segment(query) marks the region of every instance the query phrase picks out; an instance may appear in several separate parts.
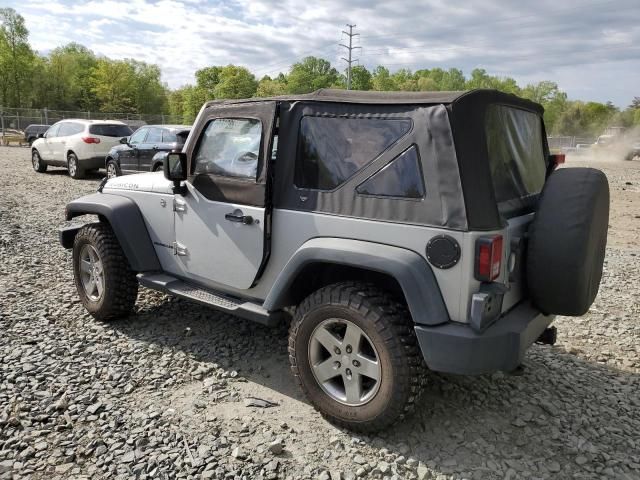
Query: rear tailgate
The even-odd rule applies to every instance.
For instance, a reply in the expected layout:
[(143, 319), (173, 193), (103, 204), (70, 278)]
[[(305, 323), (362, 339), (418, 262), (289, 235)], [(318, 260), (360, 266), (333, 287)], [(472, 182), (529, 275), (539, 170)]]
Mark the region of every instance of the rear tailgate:
[(106, 156), (110, 149), (120, 143), (121, 138), (126, 137), (132, 134), (131, 128), (126, 125), (117, 123), (112, 124), (103, 123), (99, 124), (94, 124), (89, 126), (89, 133), (91, 137), (98, 138), (100, 142), (92, 145), (96, 156)]

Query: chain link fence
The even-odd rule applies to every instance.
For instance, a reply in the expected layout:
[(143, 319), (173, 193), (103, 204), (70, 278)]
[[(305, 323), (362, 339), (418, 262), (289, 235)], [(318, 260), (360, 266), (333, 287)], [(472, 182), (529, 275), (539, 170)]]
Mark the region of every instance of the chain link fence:
[(13, 139), (21, 136), (25, 128), (30, 125), (51, 125), (61, 120), (68, 119), (118, 120), (123, 122), (135, 129), (143, 125), (154, 124), (183, 124), (183, 117), (160, 114), (111, 113), (84, 111), (51, 110), (47, 108), (37, 109), (15, 108), (7, 108), (0, 106), (0, 132), (3, 144), (12, 141), (19, 141)]

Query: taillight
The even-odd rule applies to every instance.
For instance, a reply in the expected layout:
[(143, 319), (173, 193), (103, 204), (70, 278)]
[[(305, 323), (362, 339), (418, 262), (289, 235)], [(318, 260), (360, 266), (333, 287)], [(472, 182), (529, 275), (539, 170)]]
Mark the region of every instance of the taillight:
[(550, 155), (550, 164), (552, 169), (556, 168), (560, 165), (565, 163), (566, 159), (566, 155), (564, 154), (554, 154)]
[(499, 276), (501, 269), (502, 252), (503, 244), (503, 239), (502, 235), (494, 235), (496, 236), (478, 238), (476, 242), (476, 255), (475, 278), (481, 281), (490, 282), (494, 280)]
[(98, 144), (100, 143), (100, 139), (95, 137), (82, 137), (82, 139), (85, 143), (90, 144)]

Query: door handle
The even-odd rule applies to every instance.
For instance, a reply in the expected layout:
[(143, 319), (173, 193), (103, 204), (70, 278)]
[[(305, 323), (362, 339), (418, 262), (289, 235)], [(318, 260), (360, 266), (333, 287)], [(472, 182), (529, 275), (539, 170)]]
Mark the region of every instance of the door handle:
[(156, 145), (155, 144), (152, 148), (154, 149), (152, 150), (158, 150), (159, 147)]
[(227, 213), (224, 218), (232, 222), (246, 224), (244, 225), (249, 225), (253, 223), (254, 220), (252, 216), (232, 213)]

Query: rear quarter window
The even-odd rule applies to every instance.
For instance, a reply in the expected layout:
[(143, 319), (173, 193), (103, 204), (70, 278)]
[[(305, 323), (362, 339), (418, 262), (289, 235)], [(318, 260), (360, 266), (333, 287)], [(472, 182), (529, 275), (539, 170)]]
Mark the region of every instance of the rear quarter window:
[(130, 127), (125, 125), (111, 124), (97, 124), (89, 126), (89, 133), (94, 135), (112, 137), (125, 137), (130, 135), (133, 133)]
[(487, 109), (486, 120), (487, 147), (494, 190), (500, 213), (505, 217), (509, 217), (526, 213), (531, 210), (545, 182), (546, 174), (546, 163), (542, 119), (536, 113), (501, 105), (492, 105)]
[(338, 187), (354, 174), (375, 159), (410, 131), (412, 124), (410, 119), (323, 117), (306, 116), (301, 119), (295, 170), (295, 186), (301, 188), (329, 191)]

